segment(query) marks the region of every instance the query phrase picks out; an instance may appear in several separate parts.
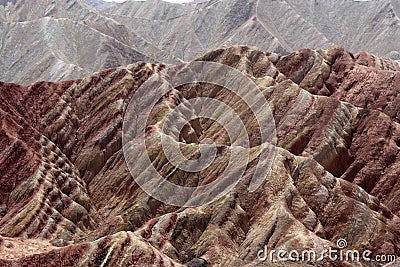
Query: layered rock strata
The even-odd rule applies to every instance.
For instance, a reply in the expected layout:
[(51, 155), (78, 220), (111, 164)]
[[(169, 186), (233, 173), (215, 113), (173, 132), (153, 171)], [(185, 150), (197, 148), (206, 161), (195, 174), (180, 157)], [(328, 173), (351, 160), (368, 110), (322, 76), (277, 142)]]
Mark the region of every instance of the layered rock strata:
[[(236, 145), (227, 141), (227, 134), (218, 122), (211, 120), (199, 120), (184, 127), (179, 142), (184, 155), (193, 159), (199, 156), (198, 148), (202, 140), (211, 139), (221, 148), (214, 164), (199, 173), (189, 173), (172, 167), (162, 150), (159, 137), (164, 135), (171, 143), (175, 142), (162, 128), (169, 113), (177, 106), (187, 100), (205, 97), (227, 103), (242, 120), (250, 137), (251, 154), (243, 176), (227, 194), (211, 203), (196, 207), (182, 208), (166, 205), (147, 195), (135, 182), (124, 157), (122, 139), (123, 120), (129, 102), (141, 85), (154, 74), (162, 71), (167, 67), (159, 64), (139, 63), (99, 72), (80, 80), (56, 83), (41, 82), (26, 86), (7, 83), (0, 83), (1, 130), (0, 135), (0, 208), (0, 265), (8, 266), (262, 266), (256, 254), (266, 246), (270, 249), (299, 250), (313, 249), (318, 253), (330, 247), (337, 247), (336, 240), (347, 239), (349, 249), (371, 250), (373, 255), (388, 254), (400, 256), (399, 188), (398, 184), (400, 155), (399, 94), (399, 66), (395, 61), (385, 60), (367, 53), (354, 55), (339, 47), (316, 51), (302, 50), (286, 56), (263, 52), (253, 47), (235, 46), (210, 52), (196, 60), (220, 63), (235, 68), (252, 79), (258, 86), (273, 115), (277, 139), (276, 155), (269, 173), (259, 188), (252, 192), (247, 190), (258, 163), (265, 160), (258, 153), (265, 144), (260, 143), (256, 124), (249, 108), (233, 93), (213, 84), (192, 83), (174, 88), (157, 102), (149, 119), (146, 130), (147, 152), (158, 172), (174, 183), (186, 186), (199, 186), (220, 178)], [(280, 263), (285, 266), (351, 266), (352, 262), (325, 262)], [(129, 142), (125, 148), (135, 153)], [(362, 261), (361, 266), (377, 266)], [(132, 164), (143, 164), (140, 157)], [(266, 261), (265, 266), (277, 265)]]

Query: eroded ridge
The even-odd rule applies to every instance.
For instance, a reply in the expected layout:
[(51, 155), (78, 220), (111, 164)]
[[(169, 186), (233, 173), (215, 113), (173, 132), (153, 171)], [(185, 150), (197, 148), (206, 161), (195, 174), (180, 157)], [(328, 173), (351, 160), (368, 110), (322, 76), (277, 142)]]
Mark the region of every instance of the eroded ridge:
[[(128, 103), (140, 86), (154, 74), (164, 71), (165, 65), (140, 63), (103, 71), (81, 80), (59, 83), (40, 82), (27, 87), (6, 83), (0, 83), (1, 130), (0, 135), (1, 204), (0, 231), (0, 263), (6, 266), (14, 264), (43, 264), (54, 266), (250, 266), (260, 263), (256, 253), (262, 248), (293, 250), (313, 249), (317, 252), (335, 246), (338, 239), (345, 238), (350, 249), (370, 250), (375, 254), (391, 254), (399, 256), (400, 237), (399, 198), (400, 127), (398, 115), (399, 67), (395, 61), (384, 60), (366, 53), (354, 55), (338, 47), (318, 51), (302, 50), (286, 56), (263, 52), (253, 47), (235, 46), (210, 52), (196, 60), (220, 63), (237, 69), (252, 79), (259, 87), (272, 112), (277, 136), (276, 157), (265, 180), (257, 190), (250, 192), (248, 186), (258, 163), (264, 160), (257, 152), (263, 147), (256, 124), (247, 105), (231, 92), (213, 84), (195, 83), (173, 88), (157, 102), (147, 122), (145, 134), (148, 155), (158, 172), (176, 184), (187, 186), (206, 184), (220, 177), (236, 144), (229, 141), (223, 127), (214, 120), (202, 119), (191, 121), (180, 130), (178, 142), (168, 135), (176, 130), (173, 123), (163, 130), (166, 117), (181, 103), (201, 97), (212, 98), (228, 104), (242, 120), (250, 139), (252, 153), (239, 182), (224, 196), (211, 203), (196, 207), (181, 208), (163, 204), (143, 192), (137, 184), (125, 161), (122, 140), (122, 125)], [(218, 147), (216, 161), (205, 170), (197, 173), (185, 172), (171, 165), (162, 149), (160, 135), (178, 144), (186, 158), (199, 157), (199, 146), (204, 139), (212, 139)], [(313, 266), (338, 266), (338, 263), (320, 262)], [(196, 106), (187, 105), (186, 112), (194, 112)], [(227, 116), (216, 112), (216, 118)], [(140, 156), (134, 164), (142, 164)], [(303, 262), (292, 266), (305, 266)]]

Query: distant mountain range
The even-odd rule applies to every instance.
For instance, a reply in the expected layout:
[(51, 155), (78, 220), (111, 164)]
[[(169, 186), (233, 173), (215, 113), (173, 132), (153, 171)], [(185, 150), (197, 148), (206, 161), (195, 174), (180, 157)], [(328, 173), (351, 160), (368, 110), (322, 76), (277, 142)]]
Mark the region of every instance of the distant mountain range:
[(286, 54), (305, 47), (316, 49), (329, 47), (334, 44), (343, 46), (352, 52), (366, 51), (394, 59), (400, 59), (400, 3), (395, 0), (365, 1), (343, 0), (334, 1), (326, 0), (301, 1), (296, 0), (214, 0), (197, 4), (175, 4), (158, 0), (149, 0), (144, 2), (128, 1), (121, 4), (109, 3), (99, 0), (37, 0), (33, 1), (21, 0), (0, 0), (0, 80), (25, 84), (41, 80), (57, 81), (67, 79), (76, 79), (98, 70), (140, 61), (174, 63), (181, 61), (189, 61), (210, 50), (238, 44), (258, 47), (262, 50)]

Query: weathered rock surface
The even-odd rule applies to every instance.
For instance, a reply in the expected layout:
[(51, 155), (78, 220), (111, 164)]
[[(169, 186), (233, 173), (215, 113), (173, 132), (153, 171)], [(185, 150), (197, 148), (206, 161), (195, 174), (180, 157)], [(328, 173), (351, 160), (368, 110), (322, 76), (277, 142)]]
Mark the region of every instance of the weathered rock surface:
[(361, 53), (353, 55), (341, 48), (335, 47), (326, 51), (320, 51), (302, 50), (286, 57), (281, 58), (277, 66), (279, 70), (301, 87), (314, 94), (328, 96), (354, 105), (365, 109), (362, 114), (367, 122), (362, 123), (355, 129), (348, 128), (348, 134), (354, 141), (346, 145), (338, 156), (346, 157), (348, 166), (344, 166), (340, 171), (335, 164), (337, 171), (333, 173), (337, 176), (360, 185), (370, 193), (378, 197), (391, 208), (398, 213), (399, 206), (394, 197), (398, 188), (396, 181), (400, 174), (395, 163), (398, 159), (400, 111), (400, 65), (366, 53)]
[[(260, 264), (256, 254), (266, 246), (270, 249), (313, 249), (318, 253), (329, 247), (335, 247), (338, 239), (345, 238), (350, 249), (371, 250), (374, 255), (389, 254), (400, 256), (400, 189), (398, 181), (400, 165), (399, 84), (399, 67), (396, 62), (365, 53), (354, 55), (339, 47), (316, 51), (303, 50), (284, 56), (244, 46), (236, 46), (211, 52), (198, 59), (226, 64), (248, 75), (260, 88), (272, 111), (276, 126), (277, 142), (276, 157), (267, 178), (255, 192), (249, 192), (248, 187), (257, 162), (264, 162), (258, 155), (264, 144), (260, 143), (251, 113), (241, 99), (224, 89), (213, 85), (189, 84), (174, 89), (155, 106), (146, 131), (148, 152), (157, 170), (171, 181), (186, 186), (206, 184), (220, 177), (235, 146), (226, 141), (226, 133), (216, 122), (204, 120), (185, 128), (181, 142), (182, 152), (189, 157), (196, 158), (199, 152), (195, 149), (204, 138), (211, 138), (223, 149), (215, 163), (205, 171), (193, 174), (172, 168), (162, 150), (159, 137), (167, 132), (162, 130), (163, 122), (170, 111), (182, 101), (204, 96), (225, 102), (239, 114), (249, 132), (252, 151), (250, 161), (238, 184), (223, 197), (214, 202), (197, 207), (180, 208), (163, 204), (144, 193), (135, 182), (127, 166), (122, 149), (122, 124), (125, 111), (132, 96), (151, 75), (164, 69), (165, 65), (140, 63), (99, 72), (80, 80), (56, 83), (41, 82), (26, 86), (7, 83), (0, 83), (1, 130), (0, 135), (0, 236), (0, 264), (7, 266), (21, 265), (70, 266), (251, 266)], [(310, 263), (310, 266), (351, 266), (355, 263)], [(308, 266), (304, 263), (275, 264), (265, 262), (265, 266)], [(126, 150), (136, 152), (128, 142)], [(139, 154), (134, 164), (141, 165)], [(376, 266), (363, 261), (362, 266)]]
[(90, 6), (100, 10), (104, 9), (109, 8), (117, 4), (117, 2), (111, 1), (95, 0), (83, 0), (84, 3)]
[(255, 46), (267, 51), (284, 52), (291, 52), (305, 47), (317, 49), (322, 48), (327, 48), (333, 44), (340, 45), (353, 52), (368, 51), (399, 60), (400, 47), (399, 43), (400, 37), (399, 5), (397, 0), (369, 1), (342, 0), (334, 2), (327, 0), (306, 1), (294, 0), (275, 1), (271, 0), (214, 0), (194, 6), (190, 5), (178, 5), (164, 2), (160, 0), (150, 0), (143, 2), (127, 1), (121, 5), (117, 5), (105, 11), (104, 13), (125, 25), (140, 26), (134, 28), (136, 32), (167, 53), (161, 62), (172, 61), (177, 57), (184, 60), (191, 60), (201, 54), (205, 53), (209, 50), (237, 44)]
[(102, 69), (124, 65), (138, 61), (155, 61), (141, 52), (137, 47), (144, 46), (152, 47), (141, 38), (131, 33), (128, 37), (126, 28), (115, 21), (102, 15), (96, 10), (77, 0), (59, 0), (55, 1), (45, 0), (32, 1), (18, 0), (16, 1), (9, 1), (0, 6), (0, 34), (1, 38), (0, 49), (1, 56), (0, 65), (0, 80), (17, 82), (23, 84), (28, 84), (43, 80), (48, 81), (55, 81), (71, 79), (77, 79), (94, 72)]
[(55, 81), (79, 78), (102, 69), (143, 61), (155, 63), (161, 62), (174, 64), (180, 61), (190, 61), (211, 50), (234, 45), (258, 46), (261, 50), (287, 54), (305, 47), (314, 49), (327, 48), (334, 44), (340, 45), (353, 52), (367, 51), (396, 60), (400, 60), (400, 23), (399, 18), (400, 8), (397, 0), (366, 1), (344, 0), (337, 1), (323, 0), (308, 1), (292, 0), (279, 1), (271, 0), (214, 0), (201, 3), (175, 4), (159, 0), (137, 1), (128, 1), (103, 9), (107, 3), (91, 0), (38, 0), (34, 1), (22, 0), (2, 0), (0, 4), (0, 80), (22, 84), (30, 84), (40, 80)]

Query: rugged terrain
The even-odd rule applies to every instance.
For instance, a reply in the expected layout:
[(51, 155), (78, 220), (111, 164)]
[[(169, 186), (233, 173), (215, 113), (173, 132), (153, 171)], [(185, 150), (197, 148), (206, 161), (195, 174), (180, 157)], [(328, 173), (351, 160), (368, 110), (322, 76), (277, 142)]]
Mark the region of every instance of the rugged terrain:
[(141, 38), (129, 35), (135, 46), (130, 46), (124, 38), (128, 38), (125, 27), (110, 18), (101, 15), (98, 11), (79, 1), (73, 0), (41, 0), (35, 1), (17, 0), (15, 1), (7, 1), (0, 6), (0, 31), (1, 41), (0, 80), (18, 82), (24, 84), (32, 83), (40, 80), (51, 81), (80, 78), (101, 69), (123, 65), (138, 61), (155, 61), (137, 50), (137, 46), (145, 43)]
[(119, 3), (112, 1), (113, 2), (109, 2), (101, 0), (83, 0), (84, 3), (90, 6), (100, 10), (104, 9), (109, 8)]
[[(0, 82), (0, 109), (1, 115), (0, 148), (0, 266), (261, 266), (256, 253), (266, 245), (270, 249), (313, 249), (319, 252), (329, 247), (335, 247), (338, 239), (345, 238), (350, 249), (371, 250), (373, 255), (386, 254), (400, 255), (400, 128), (400, 65), (396, 62), (366, 53), (353, 54), (336, 45), (326, 50), (303, 49), (285, 56), (245, 46), (234, 46), (209, 52), (197, 60), (226, 64), (244, 73), (258, 85), (273, 114), (277, 140), (276, 156), (266, 180), (253, 193), (247, 189), (257, 164), (266, 160), (258, 154), (265, 144), (260, 143), (254, 117), (242, 100), (223, 88), (210, 84), (196, 83), (173, 88), (155, 106), (146, 128), (147, 151), (158, 171), (172, 182), (186, 186), (201, 185), (219, 178), (235, 146), (226, 141), (226, 133), (216, 122), (208, 120), (194, 121), (183, 128), (179, 146), (189, 158), (197, 158), (199, 143), (206, 138), (212, 138), (220, 148), (215, 164), (200, 173), (189, 173), (172, 168), (161, 148), (159, 136), (168, 136), (162, 128), (167, 114), (185, 100), (207, 97), (227, 103), (240, 117), (249, 133), (252, 152), (244, 174), (236, 185), (222, 198), (199, 207), (182, 208), (166, 205), (145, 194), (134, 181), (123, 155), (122, 132), (123, 118), (129, 102), (141, 85), (153, 74), (162, 71), (166, 66), (161, 64), (137, 63), (96, 73), (83, 79), (56, 83), (40, 82), (25, 86)], [(351, 266), (355, 263), (287, 263), (283, 266)], [(132, 163), (136, 166), (142, 166), (142, 158), (140, 154)], [(124, 149), (135, 154), (130, 143), (126, 143)], [(361, 266), (379, 266), (374, 263), (363, 262)], [(150, 96), (156, 92), (155, 88), (146, 92)], [(265, 262), (265, 266), (281, 266)]]
[(102, 1), (58, 0), (2, 0), (0, 4), (0, 80), (25, 84), (29, 84), (40, 80), (53, 81), (76, 79), (102, 69), (143, 61), (155, 63), (176, 63), (180, 61), (190, 61), (211, 50), (234, 45), (243, 45), (256, 46), (263, 50), (286, 54), (306, 47), (314, 49), (327, 48), (334, 44), (340, 45), (355, 53), (361, 51), (368, 51), (387, 58), (400, 60), (400, 24), (399, 19), (400, 5), (397, 0), (364, 1), (348, 0), (333, 1), (327, 0), (302, 1), (298, 0), (277, 1), (273, 0), (214, 0), (196, 4), (174, 4), (158, 0), (149, 0), (145, 2), (128, 1), (105, 8), (109, 4)]

